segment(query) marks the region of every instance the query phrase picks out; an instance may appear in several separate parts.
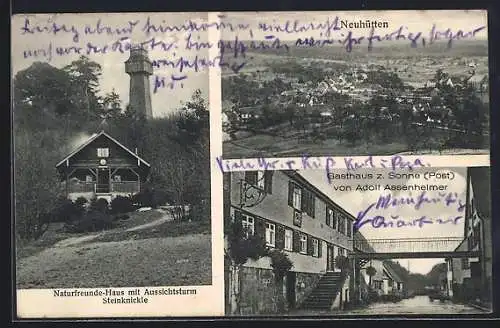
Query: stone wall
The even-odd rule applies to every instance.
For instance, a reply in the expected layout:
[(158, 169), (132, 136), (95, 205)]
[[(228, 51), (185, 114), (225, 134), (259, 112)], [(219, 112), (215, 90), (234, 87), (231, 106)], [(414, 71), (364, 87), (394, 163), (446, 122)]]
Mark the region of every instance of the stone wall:
[(296, 272), (296, 306), (300, 306), (300, 305), (314, 289), (318, 283), (321, 278), (321, 274), (306, 273)]
[(240, 310), (242, 315), (264, 314), (273, 313), (275, 308), (276, 303), (274, 299), (275, 288), (276, 288), (272, 270), (259, 268), (243, 267), (240, 273)]
[[(276, 283), (272, 270), (268, 269), (248, 267), (243, 267), (240, 272), (240, 315), (275, 314), (277, 307), (277, 300), (275, 295)], [(298, 307), (315, 287), (321, 278), (321, 274), (301, 273), (296, 273), (295, 293), (296, 299), (295, 305)], [(285, 276), (283, 280), (283, 298), (285, 302), (285, 310), (289, 310), (289, 305), (287, 301), (287, 277)]]

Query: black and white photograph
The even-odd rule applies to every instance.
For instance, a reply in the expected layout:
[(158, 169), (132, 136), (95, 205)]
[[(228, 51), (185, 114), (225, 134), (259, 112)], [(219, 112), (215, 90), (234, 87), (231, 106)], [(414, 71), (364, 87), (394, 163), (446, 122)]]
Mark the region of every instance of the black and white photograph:
[[(181, 69), (183, 63), (208, 57), (208, 49), (191, 49), (186, 43), (207, 41), (207, 31), (200, 30), (189, 33), (173, 28), (191, 22), (201, 24), (207, 21), (207, 13), (127, 13), (95, 14), (52, 14), (16, 15), (12, 17), (13, 109), (13, 157), (16, 285), (17, 290), (179, 286), (212, 286), (212, 251), (209, 111), (208, 106), (209, 78), (207, 69)], [(195, 294), (196, 290), (174, 290), (178, 294)], [(77, 315), (79, 310), (68, 309), (69, 315)], [(162, 315), (169, 311), (164, 302)], [(171, 297), (171, 302), (184, 304)]]
[(221, 31), (221, 45), (225, 58), (233, 69), (222, 71), (223, 158), (297, 157), (307, 154), (311, 156), (350, 156), (412, 154), (489, 154), (489, 92), (487, 22), (486, 11), (438, 10), (413, 10), (409, 11), (312, 12), (290, 12), (228, 13), (220, 20), (228, 24), (239, 24), (240, 28), (233, 32), (227, 30)]
[(327, 174), (322, 170), (235, 171), (224, 173), (225, 265), (226, 316), (294, 316), (427, 315), (485, 314), (492, 312), (492, 246), (490, 180), (490, 167), (438, 167), (395, 171), (387, 169), (333, 170)]

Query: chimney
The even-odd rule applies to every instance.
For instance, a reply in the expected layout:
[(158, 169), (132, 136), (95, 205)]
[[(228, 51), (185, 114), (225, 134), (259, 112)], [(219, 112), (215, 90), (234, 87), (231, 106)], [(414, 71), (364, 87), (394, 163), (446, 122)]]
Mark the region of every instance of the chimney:
[(147, 51), (142, 47), (133, 46), (130, 50), (130, 57), (125, 63), (125, 71), (130, 77), (129, 102), (131, 109), (138, 113), (143, 114), (148, 119), (152, 117), (152, 112), (151, 97), (149, 76), (153, 74), (153, 67), (151, 62), (148, 57)]
[(136, 156), (138, 154), (138, 150), (136, 146), (135, 151)]

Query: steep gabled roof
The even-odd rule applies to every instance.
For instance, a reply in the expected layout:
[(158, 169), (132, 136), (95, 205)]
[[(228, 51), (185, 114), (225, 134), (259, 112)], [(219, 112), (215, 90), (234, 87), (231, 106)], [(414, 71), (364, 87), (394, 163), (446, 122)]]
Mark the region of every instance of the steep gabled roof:
[(384, 261), (383, 263), (383, 267), (389, 277), (393, 280), (397, 282), (403, 282), (403, 280), (396, 272), (392, 266), (393, 264), (387, 261)]
[(119, 142), (103, 131), (100, 132), (96, 134), (95, 134), (84, 143), (77, 148), (57, 164), (56, 165), (56, 169), (60, 166), (65, 162), (78, 153), (82, 150), (99, 137), (104, 135), (106, 137), (124, 150), (130, 154), (138, 160), (150, 168), (150, 164), (133, 152)]

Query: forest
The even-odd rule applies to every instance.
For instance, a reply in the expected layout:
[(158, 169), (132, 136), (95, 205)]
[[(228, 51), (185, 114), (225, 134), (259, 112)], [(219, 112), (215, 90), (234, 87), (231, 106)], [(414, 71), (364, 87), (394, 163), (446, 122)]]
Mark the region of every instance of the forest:
[(190, 205), (189, 217), (181, 217), (177, 219), (210, 221), (210, 181), (205, 173), (209, 170), (209, 117), (207, 105), (200, 91), (195, 91), (191, 99), (182, 104), (178, 110), (165, 117), (146, 119), (123, 104), (115, 90), (108, 93), (101, 92), (99, 82), (102, 75), (102, 66), (82, 56), (63, 68), (54, 67), (47, 63), (37, 62), (16, 74), (13, 83), (13, 111), (14, 171), (16, 240), (27, 241), (39, 238), (47, 224), (58, 219), (56, 213), (60, 212), (64, 189), (55, 169), (56, 163), (92, 135), (103, 129), (129, 149), (137, 148), (140, 156), (151, 164), (150, 176), (144, 190), (149, 194), (151, 206), (167, 204), (181, 206)]

